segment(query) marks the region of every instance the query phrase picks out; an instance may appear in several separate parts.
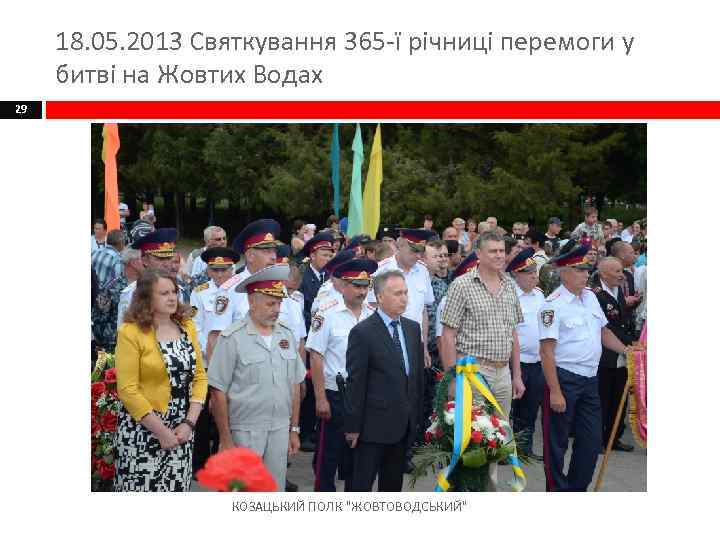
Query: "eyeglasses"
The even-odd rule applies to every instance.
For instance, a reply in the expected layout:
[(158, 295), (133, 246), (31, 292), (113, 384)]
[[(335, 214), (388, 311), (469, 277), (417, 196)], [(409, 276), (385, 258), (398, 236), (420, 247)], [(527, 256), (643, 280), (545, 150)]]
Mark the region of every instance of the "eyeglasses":
[(436, 255), (439, 258), (449, 258), (449, 254), (445, 253), (444, 253)]

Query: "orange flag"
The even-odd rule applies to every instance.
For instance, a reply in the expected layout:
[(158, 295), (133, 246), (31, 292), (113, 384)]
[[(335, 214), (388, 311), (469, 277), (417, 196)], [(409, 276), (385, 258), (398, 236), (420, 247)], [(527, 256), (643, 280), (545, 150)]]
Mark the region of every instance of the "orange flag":
[(107, 224), (108, 231), (120, 228), (119, 203), (117, 176), (117, 168), (116, 155), (120, 147), (118, 125), (114, 123), (106, 123), (103, 128), (103, 136), (102, 159), (105, 165), (105, 199), (104, 218)]

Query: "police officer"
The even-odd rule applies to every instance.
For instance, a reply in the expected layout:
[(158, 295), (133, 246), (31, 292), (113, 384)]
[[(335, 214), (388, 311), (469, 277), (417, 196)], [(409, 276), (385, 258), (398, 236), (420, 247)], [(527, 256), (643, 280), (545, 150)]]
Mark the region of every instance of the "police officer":
[(539, 460), (542, 456), (535, 455), (532, 451), (534, 429), (538, 411), (543, 399), (545, 383), (539, 356), (539, 341), (538, 314), (545, 298), (542, 290), (536, 287), (538, 280), (538, 269), (534, 249), (530, 247), (523, 250), (510, 262), (506, 269), (515, 281), (516, 291), (523, 314), (523, 321), (516, 327), (520, 349), (520, 368), (525, 391), (521, 398), (513, 401), (512, 408), (513, 429), (516, 435), (522, 433), (518, 440), (525, 454)]
[[(233, 266), (239, 259), (239, 255), (234, 250), (223, 247), (206, 248), (199, 256), (206, 266), (207, 273), (211, 280), (195, 288), (192, 292), (190, 302), (193, 312), (193, 316), (203, 354), (203, 363), (206, 371), (211, 351), (207, 351), (208, 334), (213, 329), (211, 321), (214, 314), (221, 314), (228, 309), (227, 303), (223, 297), (218, 297), (219, 286), (232, 277), (233, 273)], [(193, 449), (193, 472), (196, 472), (203, 467), (209, 456), (217, 450), (218, 442), (217, 430), (212, 422), (207, 408), (209, 400), (209, 394), (205, 406), (202, 410), (196, 423), (195, 434), (195, 443)]]
[(212, 412), (219, 431), (220, 450), (242, 445), (259, 454), (282, 492), (285, 487), (288, 455), (296, 454), (299, 447), (299, 425), (300, 385), (305, 375), (305, 366), (300, 358), (292, 331), (278, 320), (281, 302), (286, 295), (284, 281), (289, 277), (288, 265), (275, 265), (259, 271), (240, 283), (237, 290), (248, 294), (250, 307), (247, 317), (222, 331), (215, 346), (208, 373), (208, 378), (212, 394)]
[[(161, 269), (172, 273), (175, 265), (175, 245), (177, 237), (177, 230), (170, 228), (161, 228), (142, 236), (138, 235), (131, 245), (132, 249), (139, 249), (142, 254), (141, 258), (144, 268)], [(118, 305), (118, 313), (117, 324), (118, 328), (122, 325), (125, 312), (129, 306), (138, 282), (134, 281), (124, 288), (121, 293)], [(178, 286), (178, 300), (186, 303), (190, 299), (185, 299), (185, 289)]]
[[(302, 252), (309, 259), (305, 267), (299, 291), (303, 294), (304, 304), (303, 314), (305, 320), (306, 330), (310, 328), (312, 304), (326, 278), (325, 267), (334, 255), (332, 249), (334, 238), (333, 234), (320, 232), (305, 243)], [(301, 449), (306, 452), (313, 451), (315, 447), (314, 439), (317, 419), (315, 415), (315, 402), (313, 385), (308, 381), (307, 391), (301, 406), (300, 424), (302, 432)], [(309, 360), (306, 367), (310, 368)]]
[(311, 318), (311, 310), (312, 304), (326, 278), (324, 271), (325, 265), (332, 259), (333, 255), (332, 247), (334, 239), (332, 233), (319, 233), (305, 243), (302, 252), (309, 260), (303, 276), (299, 291), (303, 294), (305, 302), (304, 316), (306, 323), (306, 327), (309, 329)]
[(341, 279), (334, 277), (334, 271), (337, 266), (355, 258), (355, 252), (349, 248), (336, 254), (326, 265), (324, 270), (329, 277), (320, 287), (311, 307), (311, 318), (316, 313), (320, 306), (333, 301), (339, 301), (342, 296), (340, 292), (343, 283)]
[[(559, 270), (561, 286), (545, 299), (539, 314), (540, 352), (546, 385), (543, 407), (543, 427), (546, 485), (547, 491), (586, 491), (592, 479), (601, 443), (601, 406), (598, 391), (597, 371), (603, 346), (618, 353), (625, 353), (629, 350), (606, 326), (608, 322), (593, 292), (585, 287), (592, 264), (587, 257), (589, 246), (580, 245), (569, 252), (550, 260)], [(572, 430), (575, 436), (568, 474), (563, 473), (569, 434)]]
[(343, 282), (340, 286), (341, 299), (326, 307), (320, 308), (313, 318), (307, 344), (311, 359), (312, 375), (316, 401), (316, 413), (320, 421), (320, 434), (315, 456), (315, 491), (335, 491), (335, 474), (339, 466), (345, 482), (345, 491), (352, 491), (352, 461), (350, 449), (345, 440), (343, 426), (345, 407), (335, 378), (339, 375), (347, 379), (346, 356), (348, 336), (351, 329), (374, 312), (365, 302), (372, 273), (377, 270), (377, 263), (366, 259), (354, 259), (337, 266), (332, 275)]

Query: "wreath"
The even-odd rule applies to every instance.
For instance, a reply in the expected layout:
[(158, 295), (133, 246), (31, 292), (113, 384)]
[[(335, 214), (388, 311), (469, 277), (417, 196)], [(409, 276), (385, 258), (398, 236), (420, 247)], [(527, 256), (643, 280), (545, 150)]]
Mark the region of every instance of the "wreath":
[[(466, 421), (470, 421), (470, 441), (447, 478), (451, 490), (468, 492), (487, 491), (489, 478), (489, 464), (501, 461), (512, 461), (517, 451), (516, 441), (510, 424), (503, 418), (495, 413), (495, 408), (489, 400), (473, 387), (471, 413)], [(430, 419), (430, 425), (425, 432), (425, 445), (416, 451), (414, 460), (415, 468), (411, 476), (410, 484), (413, 488), (418, 478), (432, 472), (435, 476), (451, 464), (455, 446), (454, 434), (456, 418), (455, 399), (450, 399), (449, 392), (450, 384), (457, 379), (456, 371), (454, 369), (447, 372), (438, 383), (434, 403), (434, 411)], [(521, 454), (519, 461), (525, 463), (529, 462), (527, 456)]]

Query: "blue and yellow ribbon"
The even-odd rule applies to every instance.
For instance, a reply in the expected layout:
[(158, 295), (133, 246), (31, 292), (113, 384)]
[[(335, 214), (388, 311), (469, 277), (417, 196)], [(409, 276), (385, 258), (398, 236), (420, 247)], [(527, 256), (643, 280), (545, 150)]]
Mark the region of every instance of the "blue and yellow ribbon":
[[(502, 416), (507, 417), (490, 390), (482, 375), (478, 373), (479, 367), (472, 356), (466, 356), (456, 361), (456, 389), (453, 448), (453, 452), (450, 464), (439, 473), (437, 477), (436, 492), (448, 491), (450, 487), (448, 479), (457, 464), (468, 446), (471, 435), (472, 409), (472, 387), (476, 388), (480, 393)], [(521, 467), (515, 450), (507, 459), (513, 469), (514, 479), (511, 485), (513, 491), (523, 491), (526, 485), (526, 477)]]

